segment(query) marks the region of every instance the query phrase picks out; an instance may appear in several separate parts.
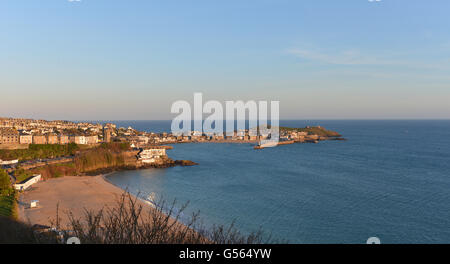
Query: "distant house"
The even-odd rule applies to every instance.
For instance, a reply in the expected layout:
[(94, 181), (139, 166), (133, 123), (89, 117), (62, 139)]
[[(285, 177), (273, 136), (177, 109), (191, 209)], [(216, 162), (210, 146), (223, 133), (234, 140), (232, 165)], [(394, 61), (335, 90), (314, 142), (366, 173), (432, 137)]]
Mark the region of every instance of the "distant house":
[(58, 140), (59, 144), (64, 145), (64, 144), (68, 144), (69, 142), (69, 136), (60, 134), (58, 137)]
[(31, 135), (25, 134), (23, 134), (19, 136), (19, 143), (22, 144), (32, 144), (33, 142), (33, 136)]
[(19, 143), (19, 133), (17, 130), (10, 128), (0, 128), (0, 144), (15, 144)]
[(56, 134), (50, 133), (48, 134), (47, 135), (47, 144), (56, 144), (60, 143), (58, 141), (58, 136)]
[(297, 132), (297, 136), (300, 137), (304, 137), (308, 135), (308, 133), (306, 132)]
[(149, 140), (150, 139), (146, 136), (138, 136), (137, 139), (139, 143), (144, 144), (148, 144)]
[(155, 147), (157, 146), (150, 148), (146, 149), (142, 149), (138, 154), (138, 160), (139, 160), (143, 163), (154, 163), (159, 159), (160, 159), (165, 156), (166, 156), (166, 149), (163, 147)]
[(85, 141), (86, 143), (84, 144), (88, 144), (92, 145), (93, 144), (97, 144), (99, 142), (98, 137), (99, 136), (94, 135), (96, 136), (87, 136), (85, 137)]
[(81, 136), (75, 135), (77, 136), (70, 136), (69, 138), (69, 142), (72, 143), (83, 145), (87, 144), (86, 142), (86, 138), (85, 136)]
[(47, 137), (44, 135), (33, 135), (33, 144), (47, 144)]

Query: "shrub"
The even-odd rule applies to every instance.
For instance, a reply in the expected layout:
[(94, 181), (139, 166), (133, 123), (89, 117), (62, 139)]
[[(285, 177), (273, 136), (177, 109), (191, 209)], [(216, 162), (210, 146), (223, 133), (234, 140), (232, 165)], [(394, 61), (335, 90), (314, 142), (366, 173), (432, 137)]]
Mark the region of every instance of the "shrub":
[(0, 191), (4, 191), (10, 189), (11, 185), (10, 178), (8, 174), (7, 174), (5, 170), (1, 169), (0, 170)]
[(183, 206), (180, 210), (175, 210), (175, 201), (168, 206), (163, 202), (159, 202), (157, 207), (146, 212), (138, 199), (125, 192), (121, 197), (116, 206), (112, 208), (107, 208), (97, 211), (86, 211), (84, 217), (80, 218), (76, 218), (69, 212), (70, 223), (68, 229), (72, 230), (75, 236), (79, 238), (84, 244), (196, 244), (258, 244), (275, 242), (269, 237), (265, 239), (262, 232), (260, 231), (246, 235), (241, 234), (232, 223), (229, 227), (219, 226), (214, 226), (208, 229), (201, 225), (199, 219), (199, 213), (193, 214), (188, 222), (183, 224), (179, 222), (181, 216), (187, 205)]

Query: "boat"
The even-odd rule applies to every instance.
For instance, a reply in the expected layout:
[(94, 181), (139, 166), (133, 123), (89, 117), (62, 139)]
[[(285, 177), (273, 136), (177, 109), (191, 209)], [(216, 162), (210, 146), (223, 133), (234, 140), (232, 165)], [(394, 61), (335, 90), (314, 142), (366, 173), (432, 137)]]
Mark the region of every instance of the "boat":
[(275, 147), (281, 145), (286, 145), (295, 143), (294, 140), (277, 141), (273, 141), (269, 140), (263, 143), (260, 141), (259, 141), (257, 146), (254, 147), (254, 149), (261, 149), (271, 147)]
[(254, 147), (254, 149), (261, 149), (269, 147), (276, 147), (278, 145), (278, 141), (264, 141), (266, 142), (259, 141), (257, 145), (257, 146)]

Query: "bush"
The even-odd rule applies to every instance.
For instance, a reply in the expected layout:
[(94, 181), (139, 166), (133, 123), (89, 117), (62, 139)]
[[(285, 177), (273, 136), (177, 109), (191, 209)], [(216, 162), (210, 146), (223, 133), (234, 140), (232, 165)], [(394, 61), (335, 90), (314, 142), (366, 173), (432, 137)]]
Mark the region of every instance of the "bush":
[(11, 184), (9, 175), (7, 174), (5, 170), (1, 169), (0, 170), (0, 191), (4, 191), (9, 189), (11, 188)]
[(233, 224), (228, 227), (221, 226), (217, 226), (207, 229), (199, 223), (199, 213), (193, 214), (187, 223), (181, 224), (179, 221), (182, 214), (187, 205), (183, 206), (180, 210), (175, 210), (175, 201), (168, 206), (163, 202), (159, 202), (157, 207), (146, 212), (143, 207), (136, 198), (127, 193), (124, 193), (115, 207), (108, 209), (104, 209), (97, 211), (86, 211), (84, 218), (77, 219), (69, 212), (70, 225), (67, 227), (85, 244), (254, 244), (269, 243), (273, 242), (270, 237), (264, 239), (261, 231), (256, 232), (248, 235), (243, 235), (235, 228)]
[(112, 151), (115, 152), (119, 152), (129, 150), (131, 149), (130, 144), (127, 142), (115, 142), (111, 143), (102, 143), (99, 148)]
[(0, 169), (0, 216), (15, 217), (16, 217), (16, 195), (14, 189), (11, 188), (11, 184), (9, 175), (2, 169)]
[(50, 244), (48, 243), (54, 244), (58, 242), (58, 241), (55, 235), (50, 233), (39, 233), (34, 231), (33, 227), (23, 223), (16, 221), (9, 217), (4, 217), (0, 216), (0, 244)]
[(16, 178), (16, 182), (19, 183), (20, 183), (32, 176), (34, 174), (31, 171), (25, 170), (22, 168), (17, 168), (14, 172), (14, 177)]

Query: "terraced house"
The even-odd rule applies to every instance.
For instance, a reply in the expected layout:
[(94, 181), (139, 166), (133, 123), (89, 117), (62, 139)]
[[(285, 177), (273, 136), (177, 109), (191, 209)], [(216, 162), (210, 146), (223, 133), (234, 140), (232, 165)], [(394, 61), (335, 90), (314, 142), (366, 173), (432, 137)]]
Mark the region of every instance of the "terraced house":
[(35, 134), (34, 136), (33, 134), (33, 144), (47, 144), (47, 137), (44, 135), (39, 134)]
[(47, 144), (56, 144), (60, 143), (58, 141), (58, 136), (56, 134), (50, 133), (46, 135), (47, 139)]
[(33, 136), (28, 134), (21, 134), (20, 137), (20, 141), (19, 139), (20, 144), (32, 144), (33, 142)]
[(59, 144), (64, 145), (64, 144), (68, 144), (69, 142), (69, 136), (60, 134), (58, 137), (58, 140)]
[(0, 144), (15, 144), (19, 143), (19, 133), (17, 130), (10, 128), (0, 128)]

